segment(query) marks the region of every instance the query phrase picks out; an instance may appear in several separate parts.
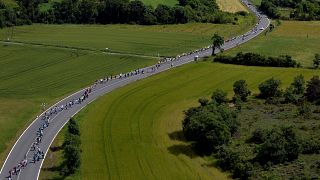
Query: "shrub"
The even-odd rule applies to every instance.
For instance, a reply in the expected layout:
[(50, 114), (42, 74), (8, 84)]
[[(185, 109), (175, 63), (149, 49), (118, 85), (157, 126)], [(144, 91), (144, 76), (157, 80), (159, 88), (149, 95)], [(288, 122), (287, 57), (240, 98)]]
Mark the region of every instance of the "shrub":
[(251, 93), (252, 92), (248, 89), (248, 85), (247, 85), (245, 80), (240, 80), (236, 81), (233, 85), (233, 90), (235, 94), (235, 96), (239, 96), (242, 101), (244, 102), (248, 99), (247, 98)]
[(293, 127), (284, 127), (280, 130), (276, 129), (272, 129), (263, 144), (258, 148), (258, 152), (256, 158), (256, 160), (262, 164), (266, 164), (269, 162), (276, 164), (292, 161), (298, 158), (299, 152), (299, 144), (297, 140), (296, 135), (292, 128)]
[(310, 79), (311, 80), (307, 82), (307, 86), (305, 95), (306, 99), (310, 102), (313, 102), (320, 103), (320, 81), (319, 76), (314, 76)]
[(280, 92), (279, 87), (282, 81), (272, 78), (262, 82), (259, 86), (259, 88), (260, 92), (259, 97), (264, 99), (276, 97), (280, 96)]
[(302, 143), (301, 148), (301, 150), (303, 154), (319, 154), (320, 152), (320, 140), (317, 138), (312, 138), (310, 139), (303, 139), (301, 145)]
[(226, 92), (222, 90), (218, 89), (214, 91), (212, 97), (211, 96), (212, 101), (217, 103), (219, 105), (223, 103), (229, 102), (228, 101), (227, 96), (227, 92)]
[(299, 75), (295, 77), (294, 76), (294, 80), (292, 84), (291, 84), (293, 88), (293, 93), (298, 94), (303, 94), (305, 90), (305, 83), (304, 76), (301, 74)]

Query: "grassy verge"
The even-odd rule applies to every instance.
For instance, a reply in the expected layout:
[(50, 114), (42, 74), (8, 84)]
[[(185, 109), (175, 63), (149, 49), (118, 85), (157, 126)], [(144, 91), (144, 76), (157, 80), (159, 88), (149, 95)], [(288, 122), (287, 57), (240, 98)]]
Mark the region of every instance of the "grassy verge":
[(209, 97), (214, 89), (219, 88), (231, 92), (233, 82), (239, 79), (245, 79), (253, 91), (257, 93), (257, 87), (260, 82), (273, 76), (282, 80), (284, 86), (288, 85), (296, 75), (301, 74), (308, 78), (315, 74), (319, 74), (319, 71), (314, 70), (291, 68), (270, 68), (227, 65), (208, 62), (201, 62), (183, 66), (138, 82), (112, 92), (106, 95), (89, 106), (78, 115), (82, 131), (82, 164), (80, 173), (83, 179), (112, 179), (116, 178), (125, 179), (132, 177), (136, 179), (174, 179), (183, 179), (187, 177), (191, 179), (226, 179), (227, 175), (212, 167), (205, 158), (199, 157), (192, 152), (189, 144), (184, 142), (181, 133), (181, 122), (183, 118), (183, 111), (197, 104), (197, 99), (201, 97)]

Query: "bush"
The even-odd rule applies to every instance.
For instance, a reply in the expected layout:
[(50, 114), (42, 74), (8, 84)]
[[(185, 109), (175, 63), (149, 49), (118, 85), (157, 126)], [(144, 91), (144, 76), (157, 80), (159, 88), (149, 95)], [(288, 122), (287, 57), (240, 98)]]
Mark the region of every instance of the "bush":
[(268, 136), (264, 142), (258, 149), (258, 154), (257, 152), (256, 160), (262, 164), (266, 164), (269, 162), (276, 164), (292, 161), (298, 158), (299, 152), (299, 144), (297, 140), (296, 135), (292, 128), (293, 127), (284, 127), (280, 130), (276, 129), (272, 129), (268, 135)]
[(279, 67), (295, 67), (297, 66), (297, 62), (290, 57), (292, 56), (284, 55), (286, 56), (272, 57), (266, 57), (259, 54), (253, 53), (245, 53), (239, 52), (235, 57), (222, 55), (217, 56), (214, 60), (214, 62), (218, 62), (222, 63), (231, 64), (245, 65), (252, 66), (260, 66)]
[(190, 108), (185, 114), (185, 118), (182, 124), (183, 126), (183, 132), (186, 140), (195, 142), (196, 147), (201, 153), (210, 154), (220, 145), (226, 144), (230, 141), (232, 133), (236, 131), (239, 125), (236, 114), (232, 111), (228, 109), (224, 106), (217, 106), (214, 102), (206, 105), (195, 108)]
[(252, 92), (248, 89), (248, 85), (247, 85), (245, 80), (240, 80), (236, 81), (233, 85), (233, 90), (235, 94), (235, 96), (239, 96), (244, 103), (247, 99), (247, 98), (251, 93)]
[(223, 103), (227, 103), (228, 101), (227, 96), (227, 92), (226, 92), (222, 90), (218, 89), (214, 91), (212, 97), (211, 96), (212, 101), (218, 104), (219, 105)]
[(294, 79), (293, 83), (291, 84), (293, 88), (293, 93), (298, 94), (303, 94), (305, 90), (305, 82), (304, 77), (301, 73), (300, 75), (296, 76)]
[(80, 136), (80, 133), (79, 126), (76, 121), (72, 118), (69, 120), (68, 127), (68, 132), (71, 134)]
[(268, 135), (266, 131), (260, 128), (259, 128), (255, 130), (252, 134), (249, 140), (247, 141), (251, 143), (259, 144), (263, 143), (266, 139)]
[(314, 76), (310, 79), (311, 80), (307, 82), (307, 87), (305, 95), (306, 99), (310, 102), (313, 102), (320, 103), (320, 81), (319, 76)]
[(301, 150), (303, 154), (319, 154), (320, 152), (320, 142), (319, 138), (313, 138), (306, 140), (307, 139), (303, 139), (301, 147)]
[(262, 82), (259, 86), (259, 88), (260, 92), (259, 97), (264, 99), (276, 97), (280, 96), (281, 92), (279, 89), (281, 82), (280, 80), (277, 80), (273, 78), (272, 78)]

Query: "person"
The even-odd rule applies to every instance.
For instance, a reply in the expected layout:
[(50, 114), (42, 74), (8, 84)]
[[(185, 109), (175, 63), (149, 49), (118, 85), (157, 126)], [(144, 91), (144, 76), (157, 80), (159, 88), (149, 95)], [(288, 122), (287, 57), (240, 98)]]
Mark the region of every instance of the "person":
[(173, 63), (171, 63), (171, 67), (173, 67)]

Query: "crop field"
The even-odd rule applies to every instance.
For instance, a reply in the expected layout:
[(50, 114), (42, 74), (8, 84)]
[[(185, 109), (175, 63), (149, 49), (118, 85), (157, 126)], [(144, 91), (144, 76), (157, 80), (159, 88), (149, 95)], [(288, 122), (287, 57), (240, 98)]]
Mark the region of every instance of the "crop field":
[(155, 63), (155, 59), (117, 55), (95, 54), (82, 51), (74, 51), (50, 48), (15, 45), (6, 45), (0, 44), (0, 64), (1, 68), (0, 77), (0, 133), (0, 159), (2, 163), (6, 154), (11, 146), (18, 132), (35, 117), (36, 113), (40, 113), (40, 106), (42, 102), (50, 104), (54, 102), (62, 97), (90, 84), (97, 79), (103, 76), (130, 70)]
[(206, 46), (210, 43), (211, 36), (216, 32), (226, 37), (231, 37), (246, 32), (255, 22), (254, 18), (250, 17), (244, 19), (240, 19), (240, 25), (225, 25), (203, 24), (195, 23), (175, 25), (160, 25), (150, 26), (128, 25), (39, 25), (25, 26), (15, 27), (13, 30), (10, 28), (0, 30), (0, 39), (6, 40), (8, 37), (14, 41), (29, 42), (62, 46), (68, 46), (93, 49), (98, 50), (103, 50), (108, 47), (110, 52), (111, 51), (158, 56), (174, 56), (178, 54)]
[(254, 52), (259, 53), (270, 56), (289, 55), (299, 62), (304, 66), (312, 67), (313, 60), (316, 53), (320, 53), (320, 48), (319, 44), (320, 40), (320, 22), (313, 21), (309, 22), (297, 21), (282, 21), (281, 25), (275, 28), (272, 32), (266, 35), (261, 35), (257, 38), (233, 50), (226, 52), (230, 54), (234, 54), (241, 51), (244, 52)]
[[(197, 99), (203, 97), (209, 97), (217, 87), (228, 91), (230, 97), (231, 95), (233, 81), (245, 78), (253, 92), (257, 92), (258, 84), (271, 77), (279, 78), (283, 81), (283, 86), (287, 86), (296, 75), (303, 74), (307, 80), (313, 75), (320, 74), (319, 70), (314, 70), (298, 68), (270, 68), (227, 65), (209, 62), (199, 62), (186, 65), (135, 83), (110, 93), (90, 105), (75, 117), (80, 122), (82, 147), (82, 163), (80, 172), (76, 176), (81, 175), (81, 179), (129, 179), (133, 177), (137, 179), (186, 179), (224, 179), (228, 178), (226, 174), (214, 168), (206, 161), (193, 153), (189, 144), (183, 141), (181, 130), (181, 125), (184, 110), (197, 105)], [(50, 164), (46, 160), (45, 167), (50, 169)]]
[(222, 11), (224, 11), (234, 13), (240, 11), (244, 11), (248, 12), (247, 8), (241, 4), (242, 3), (238, 0), (217, 0), (217, 3)]

